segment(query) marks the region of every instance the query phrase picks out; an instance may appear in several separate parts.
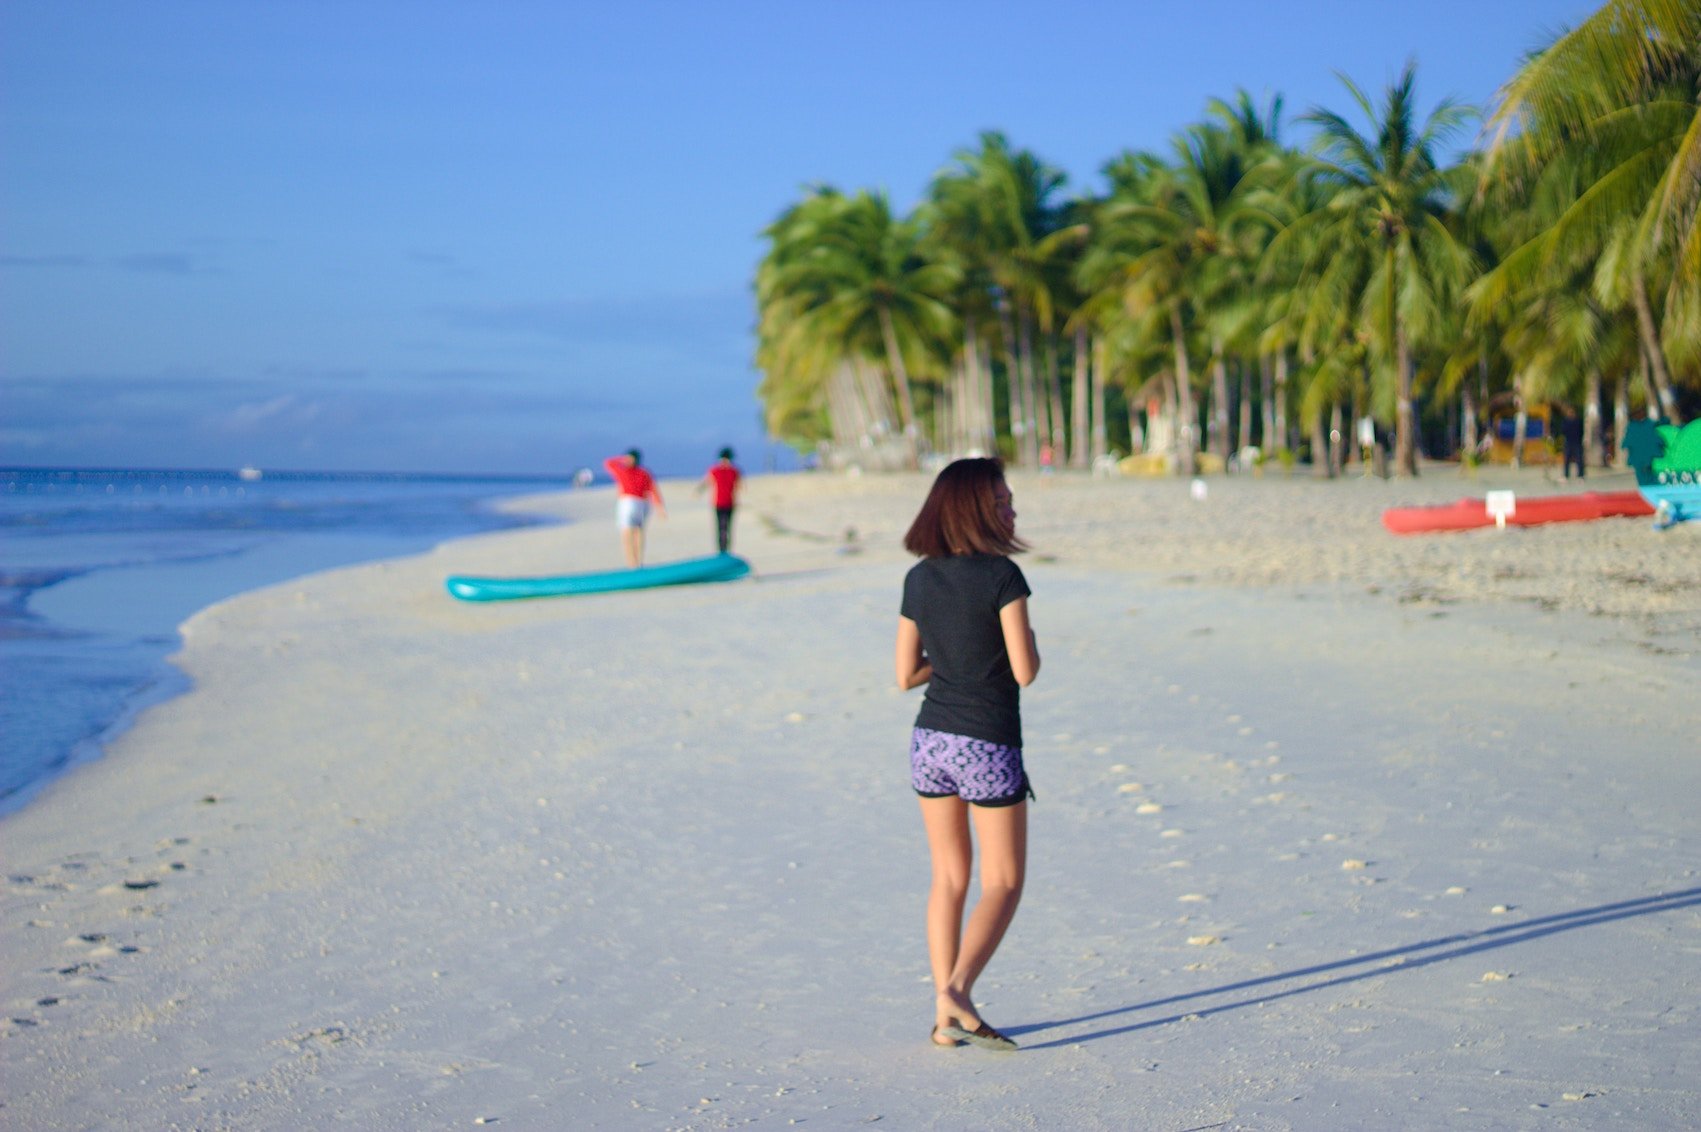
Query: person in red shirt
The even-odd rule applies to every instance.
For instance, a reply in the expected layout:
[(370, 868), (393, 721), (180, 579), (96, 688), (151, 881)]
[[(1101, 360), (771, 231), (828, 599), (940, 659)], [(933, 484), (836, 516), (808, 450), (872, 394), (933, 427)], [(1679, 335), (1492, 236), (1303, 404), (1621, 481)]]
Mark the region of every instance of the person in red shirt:
[(712, 489), (712, 497), (716, 518), (718, 549), (721, 554), (730, 553), (731, 527), (741, 475), (739, 468), (733, 463), (734, 455), (732, 448), (722, 448), (717, 461), (709, 470), (698, 484), (699, 493), (706, 488)]
[(665, 520), (666, 512), (662, 497), (650, 472), (641, 466), (641, 452), (634, 448), (622, 455), (608, 458), (603, 465), (617, 484), (617, 524), (620, 530), (623, 553), (628, 567), (637, 568), (642, 565), (644, 548), (644, 528), (652, 501), (658, 515)]

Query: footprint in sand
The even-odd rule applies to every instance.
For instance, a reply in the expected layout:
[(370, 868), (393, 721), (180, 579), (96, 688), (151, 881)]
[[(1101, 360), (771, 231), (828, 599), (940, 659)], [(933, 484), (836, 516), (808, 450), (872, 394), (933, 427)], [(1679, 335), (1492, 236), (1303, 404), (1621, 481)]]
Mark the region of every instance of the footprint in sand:
[(149, 878), (129, 878), (118, 884), (107, 885), (97, 890), (99, 894), (106, 895), (121, 894), (127, 891), (131, 892), (148, 890), (160, 886), (160, 881)]

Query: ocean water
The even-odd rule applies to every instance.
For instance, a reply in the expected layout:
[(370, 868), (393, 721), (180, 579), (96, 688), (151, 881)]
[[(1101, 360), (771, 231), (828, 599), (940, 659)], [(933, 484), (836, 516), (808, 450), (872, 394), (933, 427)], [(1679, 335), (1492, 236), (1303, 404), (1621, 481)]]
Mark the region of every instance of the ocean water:
[(189, 681), (165, 659), (181, 645), (177, 627), (195, 611), (235, 594), (331, 567), (421, 552), (450, 538), (534, 523), (538, 519), (497, 513), (490, 505), (499, 498), (568, 487), (566, 479), (269, 473), (250, 481), (233, 472), (42, 470), (0, 470), (0, 814), (17, 810), (54, 777), (93, 757), (145, 707), (186, 690)]

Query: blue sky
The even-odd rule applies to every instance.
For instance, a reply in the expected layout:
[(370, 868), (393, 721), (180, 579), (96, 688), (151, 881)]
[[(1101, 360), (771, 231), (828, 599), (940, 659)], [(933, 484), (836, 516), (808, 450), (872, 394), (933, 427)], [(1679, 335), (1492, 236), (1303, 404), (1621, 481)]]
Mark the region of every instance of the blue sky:
[(636, 443), (663, 472), (697, 472), (727, 442), (754, 468), (771, 449), (758, 427), (750, 287), (764, 226), (814, 182), (884, 189), (903, 211), (982, 129), (997, 129), (1069, 174), (1069, 193), (1098, 191), (1101, 165), (1125, 149), (1161, 149), (1215, 97), (1283, 95), (1290, 119), (1315, 105), (1352, 110), (1336, 70), (1376, 93), (1413, 57), (1425, 111), (1445, 96), (1486, 104), (1523, 55), (1598, 6), (1583, 0), (1234, 0), (1016, 3), (999, 0), (639, 0), (541, 3), (348, 0), (5, 0), (0, 6), (0, 464), (562, 473)]

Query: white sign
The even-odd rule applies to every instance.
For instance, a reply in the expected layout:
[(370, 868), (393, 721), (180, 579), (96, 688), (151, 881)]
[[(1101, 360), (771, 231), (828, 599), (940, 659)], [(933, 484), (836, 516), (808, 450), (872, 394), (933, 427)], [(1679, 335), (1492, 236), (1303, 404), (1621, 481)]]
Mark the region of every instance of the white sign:
[(1515, 492), (1508, 490), (1486, 492), (1485, 500), (1485, 510), (1495, 521), (1497, 529), (1504, 530), (1507, 518), (1515, 513)]

